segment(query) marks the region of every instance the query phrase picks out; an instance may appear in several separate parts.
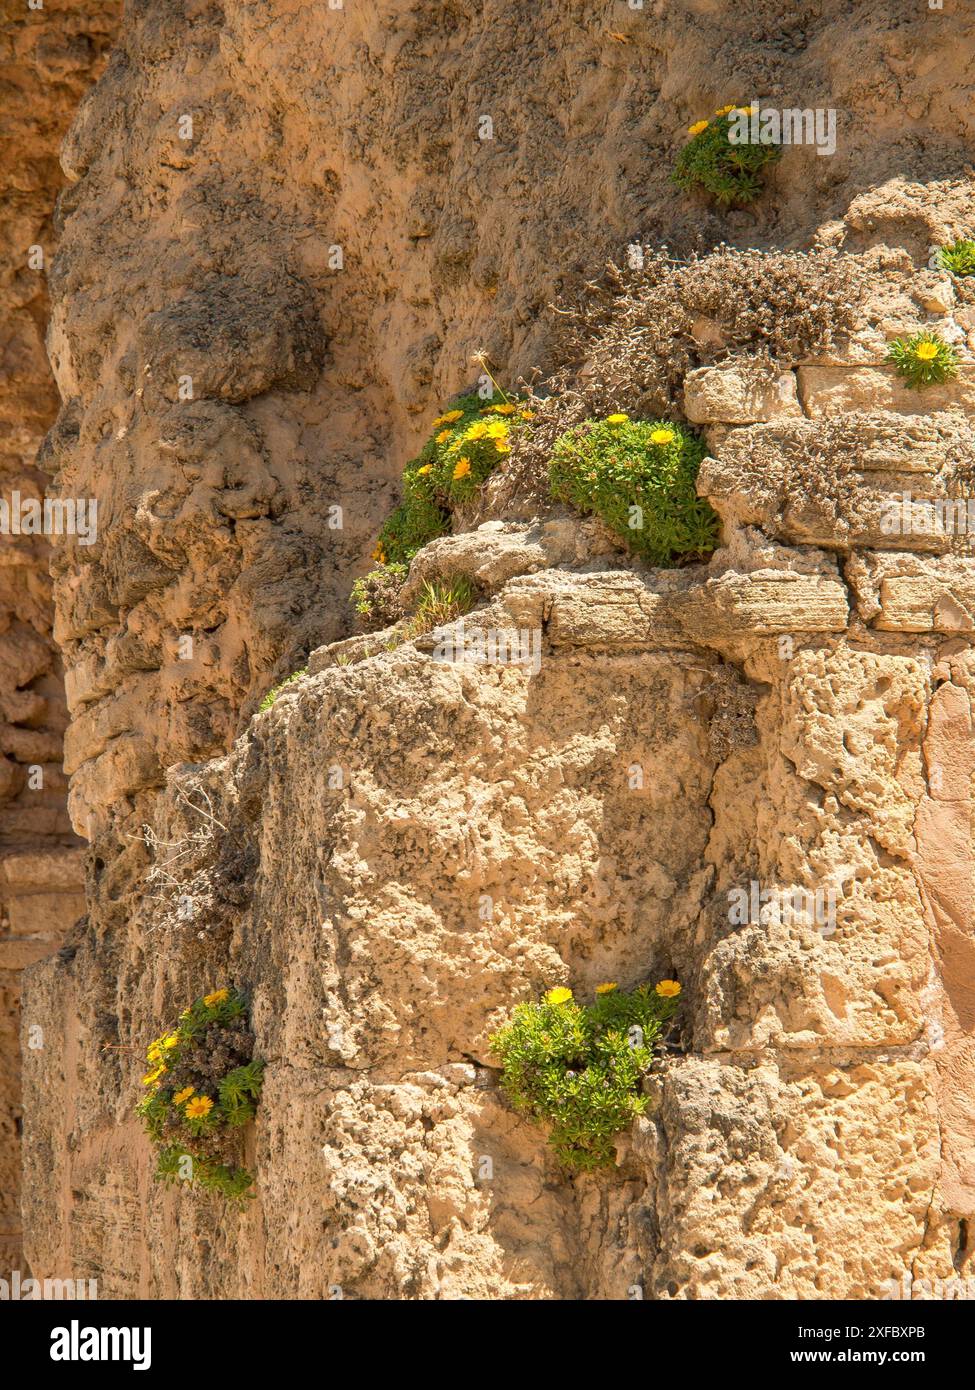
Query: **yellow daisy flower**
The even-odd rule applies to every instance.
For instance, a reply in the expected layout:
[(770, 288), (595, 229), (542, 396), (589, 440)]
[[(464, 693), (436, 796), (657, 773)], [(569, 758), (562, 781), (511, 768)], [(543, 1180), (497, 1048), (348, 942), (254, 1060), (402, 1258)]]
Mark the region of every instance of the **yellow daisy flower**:
[(449, 429), (444, 429), (435, 436), (435, 440), (438, 444), (442, 444), (448, 441), (451, 437), (452, 431)]
[(721, 108), (714, 113), (716, 116), (721, 117), (733, 111), (735, 108), (732, 103)]
[(203, 1095), (192, 1100), (186, 1105), (185, 1114), (187, 1117), (193, 1119), (206, 1117), (213, 1108), (213, 1100)]
[(386, 555), (382, 545), (377, 545), (371, 554), (371, 558), (379, 563), (384, 564), (386, 560)]
[(499, 404), (486, 407), (482, 413), (494, 413), (502, 415), (509, 415), (515, 413), (516, 407), (510, 404)]
[(168, 1068), (161, 1064), (155, 1069), (142, 1078), (142, 1084), (148, 1086), (157, 1084), (159, 1080)]
[(432, 471), (432, 464), (427, 464), (420, 467), (417, 471), (417, 475), (424, 475)]
[(606, 418), (606, 422), (613, 425), (621, 424), (628, 421), (630, 417), (625, 413), (615, 413), (610, 415)]
[(433, 423), (434, 427), (438, 427), (446, 424), (450, 424), (461, 418), (463, 414), (463, 410), (452, 410), (435, 419)]
[(617, 985), (616, 982), (604, 982), (597, 985), (595, 991), (597, 995), (607, 994), (617, 989)]
[(466, 457), (461, 457), (455, 465), (452, 475), (453, 480), (458, 480), (470, 474), (471, 468), (470, 460)]
[(510, 445), (499, 440), (498, 439), (495, 443), (496, 452), (500, 454), (505, 455), (511, 452)]
[(203, 998), (203, 1002), (207, 1007), (211, 1007), (226, 1000), (229, 995), (229, 991), (226, 987), (212, 992)]
[(671, 998), (675, 997), (681, 993), (681, 987), (680, 983), (674, 980), (662, 980), (656, 985), (655, 990), (658, 996), (665, 998)]
[(530, 420), (534, 418), (534, 412), (527, 410), (523, 410), (519, 412), (522, 419), (526, 420)]
[(938, 350), (937, 345), (931, 342), (923, 342), (916, 347), (916, 355), (919, 360), (926, 361), (931, 361), (937, 356)]
[(495, 439), (499, 438), (503, 439), (507, 437), (508, 431), (508, 425), (503, 421), (496, 421), (487, 425), (486, 430), (486, 436)]
[(466, 431), (465, 438), (472, 440), (476, 440), (486, 437), (488, 433), (489, 427), (486, 423), (480, 421), (475, 423)]
[(180, 1106), (194, 1094), (194, 1087), (188, 1086), (183, 1089), (173, 1096), (173, 1103)]
[(565, 987), (557, 987), (548, 991), (543, 998), (545, 1002), (552, 1005), (558, 1005), (570, 1001), (573, 997), (572, 990)]
[(650, 440), (653, 444), (661, 446), (672, 443), (676, 437), (674, 431), (667, 429), (658, 429), (651, 432)]
[(696, 136), (705, 130), (709, 124), (709, 120), (701, 120), (691, 125), (688, 129), (689, 136)]

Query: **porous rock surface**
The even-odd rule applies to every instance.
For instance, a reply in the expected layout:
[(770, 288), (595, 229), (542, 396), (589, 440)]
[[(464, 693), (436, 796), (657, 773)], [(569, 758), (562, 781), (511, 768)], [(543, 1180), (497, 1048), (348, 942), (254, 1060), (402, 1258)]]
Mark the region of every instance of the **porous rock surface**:
[[(0, 1278), (21, 1267), (19, 1017), (20, 971), (51, 952), (84, 909), (81, 841), (72, 831), (66, 808), (67, 783), (62, 768), (62, 739), (67, 720), (61, 657), (52, 637), (53, 612), (47, 543), (41, 535), (17, 534), (11, 529), (0, 534)], [(17, 498), (41, 500), (48, 481), (35, 463), (39, 444), (57, 414), (58, 398), (43, 345), (48, 306), (46, 272), (55, 248), (54, 199), (64, 180), (58, 164), (58, 147), (83, 93), (100, 71), (118, 19), (120, 0), (95, 0), (80, 7), (67, 0), (47, 0), (41, 9), (8, 0), (0, 5), (0, 496), (9, 509)]]
[[(58, 957), (32, 967), (24, 1021), (44, 1042), (25, 1051), (26, 1250), (35, 1273), (99, 1277), (103, 1296), (383, 1298), (879, 1298), (892, 1278), (966, 1274), (975, 1194), (971, 980), (972, 561), (959, 546), (911, 533), (892, 546), (877, 514), (900, 491), (963, 494), (972, 444), (967, 306), (925, 267), (930, 248), (966, 230), (964, 17), (954, 11), (816, 3), (786, 22), (774, 4), (568, 7), (492, 3), (302, 9), (284, 1), (189, 5), (134, 4), (109, 68), (85, 101), (64, 149), (69, 191), (48, 344), (64, 405), (44, 453), (61, 493), (97, 492), (105, 527), (96, 547), (58, 546), (54, 590), (71, 717), (66, 752), (75, 827), (90, 838), (86, 920)], [(394, 497), (394, 479), (440, 403), (475, 377), (469, 355), (483, 346), (510, 381), (545, 360), (554, 336), (542, 305), (634, 235), (685, 233), (694, 222), (707, 237), (885, 252), (864, 334), (833, 360), (779, 363), (776, 385), (738, 361), (691, 374), (684, 407), (711, 440), (699, 486), (722, 516), (722, 546), (706, 566), (642, 571), (561, 515), (444, 538), (417, 559), (414, 576), (466, 572), (482, 587), (465, 629), (532, 633), (539, 668), (440, 661), (435, 639), (347, 644), (344, 598)], [(584, 998), (604, 978), (626, 987), (667, 975), (683, 982), (682, 1019), (651, 1079), (649, 1113), (621, 1138), (613, 1171), (570, 1180), (499, 1093), (487, 1039), (517, 1001), (564, 982)], [(152, 1185), (152, 1155), (133, 1115), (142, 1048), (193, 996), (229, 981), (247, 989), (268, 1081), (248, 1146), (258, 1197), (241, 1216), (209, 1199)], [(760, 211), (719, 218), (668, 185), (676, 129), (728, 99), (793, 91), (842, 111), (844, 142), (833, 160), (788, 150)], [(927, 398), (905, 397), (882, 360), (886, 337), (938, 319), (967, 363), (956, 382)], [(829, 923), (794, 921), (775, 902), (826, 885), (836, 898)], [(770, 895), (752, 921), (731, 918), (732, 895), (755, 886)], [(309, 673), (255, 715), (260, 695), (310, 654)]]

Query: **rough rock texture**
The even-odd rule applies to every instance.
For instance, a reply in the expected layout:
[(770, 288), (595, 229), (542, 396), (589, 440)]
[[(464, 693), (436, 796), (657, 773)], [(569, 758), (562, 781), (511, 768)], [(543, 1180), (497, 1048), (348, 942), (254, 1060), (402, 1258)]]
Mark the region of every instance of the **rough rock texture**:
[[(60, 655), (51, 637), (52, 605), (46, 539), (5, 529), (0, 535), (0, 1277), (21, 1265), (19, 1195), (20, 1144), (19, 1005), (20, 969), (50, 952), (83, 909), (81, 855), (66, 812), (67, 785), (62, 769), (62, 739), (67, 720)], [(41, 10), (15, 0), (5, 0), (0, 6), (0, 485), (1, 499), (43, 499), (47, 480), (34, 463), (40, 442), (56, 416), (58, 398), (44, 349), (44, 329), (48, 310), (46, 272), (56, 244), (52, 210), (62, 178), (57, 159), (60, 141), (86, 87), (98, 76), (119, 16), (120, 0), (98, 0), (80, 7), (67, 0), (47, 0)]]
[[(91, 836), (87, 918), (57, 959), (32, 967), (24, 1030), (28, 1254), (35, 1273), (98, 1277), (103, 1294), (194, 1297), (543, 1298), (880, 1297), (889, 1278), (966, 1273), (975, 1196), (971, 982), (972, 562), (957, 538), (885, 531), (880, 519), (892, 495), (963, 497), (971, 481), (971, 367), (945, 392), (903, 398), (881, 358), (890, 334), (936, 321), (972, 363), (965, 297), (925, 267), (932, 246), (970, 230), (967, 64), (972, 27), (957, 10), (817, 2), (785, 21), (776, 3), (552, 7), (519, 1), (305, 8), (287, 1), (191, 4), (135, 3), (109, 69), (84, 103), (64, 149), (70, 188), (48, 341), (64, 406), (44, 454), (60, 494), (99, 496), (99, 544), (58, 546), (54, 588), (71, 718), (66, 755), (75, 828)], [(437, 541), (416, 563), (413, 578), (462, 570), (482, 595), (464, 628), (533, 633), (539, 668), (442, 662), (436, 640), (345, 642), (344, 596), (394, 495), (394, 478), (442, 400), (477, 376), (469, 355), (482, 346), (506, 382), (550, 362), (558, 337), (542, 306), (639, 234), (878, 251), (872, 307), (857, 341), (818, 361), (725, 365), (688, 379), (686, 410), (709, 431), (701, 488), (722, 515), (722, 547), (707, 566), (644, 572), (562, 514)], [(538, 1133), (500, 1100), (486, 1040), (514, 1003), (562, 981), (583, 995), (605, 977), (627, 986), (663, 974), (683, 981), (682, 1023), (649, 1083), (652, 1111), (621, 1139), (614, 1172), (566, 1181)], [(192, 1192), (157, 1189), (135, 1117), (140, 1050), (192, 996), (225, 981), (249, 990), (268, 1083), (249, 1145), (259, 1197), (242, 1217)], [(749, 93), (783, 100), (841, 111), (837, 156), (787, 150), (758, 209), (722, 217), (675, 195), (667, 173), (688, 120)], [(311, 652), (310, 673), (255, 716), (260, 694)], [(825, 921), (781, 907), (816, 891), (831, 896)]]

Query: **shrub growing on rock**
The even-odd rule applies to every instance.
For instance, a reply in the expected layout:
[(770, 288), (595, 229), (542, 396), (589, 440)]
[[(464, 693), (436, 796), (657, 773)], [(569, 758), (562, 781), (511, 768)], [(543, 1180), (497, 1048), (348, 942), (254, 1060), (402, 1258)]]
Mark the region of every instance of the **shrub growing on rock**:
[(696, 496), (695, 483), (705, 448), (701, 440), (685, 426), (661, 420), (651, 421), (631, 420), (625, 413), (614, 413), (602, 420), (588, 420), (564, 433), (555, 441), (549, 473), (552, 494), (588, 514), (596, 514), (650, 565), (667, 566), (708, 555), (718, 544), (718, 518), (708, 503)]
[(615, 1156), (614, 1137), (645, 1111), (648, 1099), (639, 1092), (642, 1079), (650, 1067), (664, 1026), (677, 1010), (680, 984), (663, 980), (654, 988), (645, 985), (628, 994), (619, 991), (613, 982), (598, 986), (594, 1003), (580, 1006), (567, 988), (550, 989), (541, 1002), (518, 1004), (509, 1023), (491, 1037), (491, 1049), (503, 1065), (501, 1087), (517, 1110), (550, 1124), (549, 1142), (566, 1168), (583, 1171), (611, 1165)]
[(747, 204), (759, 195), (763, 188), (762, 171), (781, 156), (781, 146), (748, 140), (736, 143), (731, 140), (731, 132), (742, 124), (741, 117), (750, 114), (750, 107), (725, 106), (710, 119), (698, 121), (689, 128), (690, 138), (679, 154), (673, 176), (674, 181), (686, 192), (704, 188), (720, 205)]
[(239, 1164), (240, 1129), (253, 1119), (263, 1083), (263, 1063), (253, 1057), (254, 1040), (247, 1021), (246, 999), (235, 989), (222, 988), (198, 999), (181, 1014), (176, 1027), (150, 1044), (147, 1050), (148, 1071), (142, 1082), (148, 1093), (136, 1109), (158, 1151), (157, 1178), (170, 1183), (186, 1181), (219, 1193), (232, 1202), (241, 1203), (250, 1196), (254, 1177)]
[(958, 369), (958, 357), (953, 347), (932, 331), (924, 330), (908, 338), (900, 337), (891, 343), (887, 359), (910, 388), (919, 390), (945, 381), (955, 376)]

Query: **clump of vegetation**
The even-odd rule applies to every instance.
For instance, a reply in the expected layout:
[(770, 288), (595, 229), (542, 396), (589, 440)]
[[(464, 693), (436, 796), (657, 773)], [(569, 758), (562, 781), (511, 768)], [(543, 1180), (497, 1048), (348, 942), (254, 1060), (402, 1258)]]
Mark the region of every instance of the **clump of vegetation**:
[(259, 710), (264, 711), (271, 708), (280, 692), (288, 685), (300, 679), (308, 674), (308, 667), (303, 667), (293, 673), (267, 692), (260, 702)]
[(433, 422), (433, 432), (418, 456), (407, 463), (403, 480), (403, 500), (383, 526), (373, 557), (382, 567), (392, 564), (406, 565), (425, 544), (449, 531), (452, 511), (470, 499), (510, 450), (512, 436), (532, 415), (519, 400), (496, 388), (488, 399), (476, 393), (463, 396)]
[(477, 587), (464, 575), (450, 579), (437, 579), (423, 583), (415, 614), (408, 620), (406, 640), (409, 640), (452, 622), (470, 611), (475, 605), (477, 598)]
[(811, 253), (743, 250), (720, 246), (705, 254), (690, 253), (678, 259), (668, 251), (634, 243), (628, 266), (609, 265), (601, 281), (587, 284), (573, 300), (559, 304), (557, 354), (563, 365), (545, 381), (545, 388), (529, 398), (533, 425), (513, 437), (511, 454), (485, 486), (485, 516), (532, 517), (548, 496), (548, 466), (557, 437), (585, 420), (625, 410), (634, 418), (681, 415), (684, 379), (693, 369), (737, 356), (790, 365), (823, 355), (858, 326), (870, 273), (862, 257), (828, 249)]
[(501, 1087), (517, 1110), (550, 1124), (549, 1142), (562, 1163), (571, 1170), (586, 1171), (614, 1163), (614, 1137), (646, 1110), (647, 1098), (640, 1094), (640, 1083), (653, 1062), (655, 1048), (666, 1024), (676, 1011), (681, 986), (675, 981), (663, 980), (652, 989), (646, 985), (627, 995), (610, 982), (597, 986), (594, 1004), (580, 1006), (566, 987), (549, 990), (541, 1002), (517, 1005), (510, 1023), (491, 1037), (491, 1049), (503, 1065)]
[(941, 267), (960, 278), (975, 275), (975, 241), (960, 238), (953, 243), (941, 248), (938, 257)]
[(351, 592), (351, 600), (359, 626), (366, 631), (373, 631), (393, 625), (403, 616), (403, 609), (400, 595), (408, 572), (408, 565), (401, 563), (388, 563), (377, 567), (354, 581)]
[(683, 191), (705, 190), (722, 206), (751, 203), (761, 192), (763, 187), (762, 174), (766, 167), (781, 156), (781, 147), (775, 144), (735, 138), (747, 132), (751, 108), (730, 105), (720, 109), (710, 120), (699, 120), (688, 129), (689, 139), (679, 154), (672, 178)]
[(151, 1140), (158, 1148), (157, 1178), (170, 1183), (188, 1181), (239, 1204), (252, 1195), (253, 1176), (239, 1164), (240, 1130), (253, 1119), (263, 1084), (263, 1063), (253, 1057), (254, 1039), (248, 1025), (246, 1000), (236, 989), (220, 988), (198, 999), (182, 1013), (174, 1029), (151, 1042), (147, 1050), (148, 1071), (142, 1082), (148, 1093), (137, 1109)]
[(902, 337), (895, 339), (890, 346), (887, 359), (910, 388), (919, 390), (944, 382), (957, 375), (959, 360), (954, 348), (933, 331), (924, 330), (908, 338)]
[(626, 413), (616, 412), (601, 420), (587, 420), (556, 439), (548, 472), (553, 496), (601, 519), (650, 565), (670, 566), (683, 561), (702, 559), (717, 546), (719, 535), (718, 518), (706, 500), (696, 497), (695, 482), (706, 448), (701, 440), (685, 426), (665, 421), (631, 420)]

